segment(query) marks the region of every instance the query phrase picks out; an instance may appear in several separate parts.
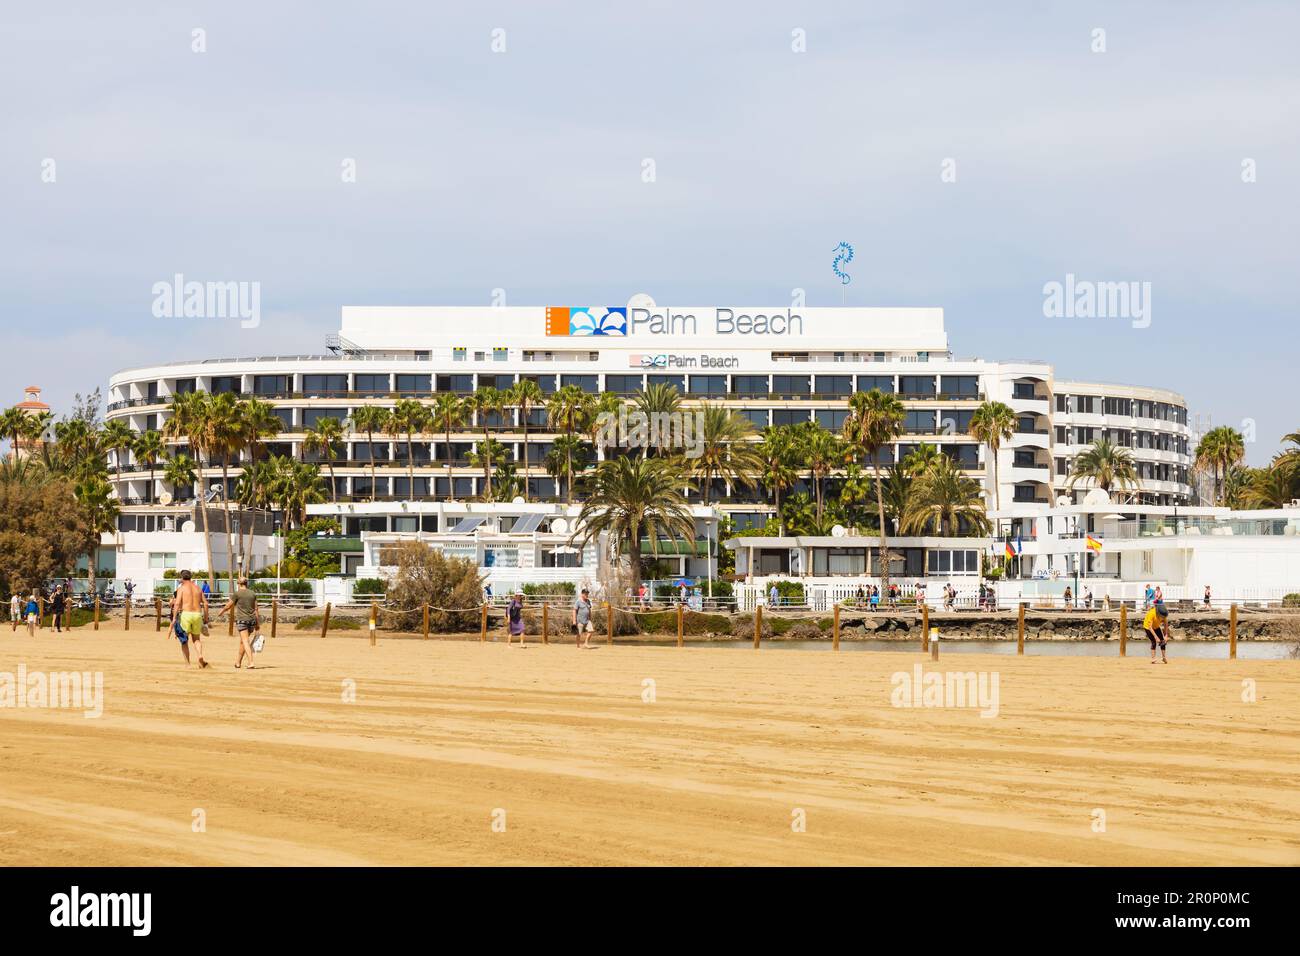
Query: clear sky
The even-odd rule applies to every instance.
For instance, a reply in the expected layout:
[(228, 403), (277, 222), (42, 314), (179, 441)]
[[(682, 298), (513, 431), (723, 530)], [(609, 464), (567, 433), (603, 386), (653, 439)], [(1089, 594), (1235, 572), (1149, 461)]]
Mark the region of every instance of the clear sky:
[[(1297, 296), (1300, 147), (1300, 7), (1293, 3), (638, 2), (632, 3), (42, 2), (0, 6), (0, 363), (7, 405), (36, 383), (59, 414), (121, 367), (186, 358), (318, 352), (344, 304), (489, 304), (499, 288), (509, 304), (620, 303), (643, 291), (662, 304), (786, 304), (797, 287), (812, 305), (942, 306), (955, 355), (1051, 360), (1059, 377), (1148, 384), (1180, 390), (1200, 420), (1255, 430), (1248, 463), (1266, 463), (1283, 433), (1299, 429)], [(178, 272), (193, 280), (260, 282), (262, 325), (242, 330), (236, 320), (154, 318), (151, 287)], [(1066, 278), (1151, 283), (1151, 321), (1043, 317), (1043, 285)], [(831, 272), (832, 249), (843, 240), (856, 248), (846, 287)]]

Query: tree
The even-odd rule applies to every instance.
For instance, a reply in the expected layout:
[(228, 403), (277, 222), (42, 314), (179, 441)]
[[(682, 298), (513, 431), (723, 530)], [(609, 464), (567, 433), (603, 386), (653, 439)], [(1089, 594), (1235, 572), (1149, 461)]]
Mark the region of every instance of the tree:
[(134, 440), (132, 447), (132, 451), (137, 463), (148, 468), (149, 474), (149, 481), (146, 499), (151, 502), (156, 500), (155, 489), (155, 474), (157, 465), (163, 458), (166, 452), (166, 448), (161, 435), (157, 430), (149, 429), (137, 435)]
[[(485, 478), (485, 490), (483, 500), (488, 501), (496, 500), (493, 496), (493, 486), (490, 480), (492, 476), (494, 459), (500, 465), (510, 464), (507, 459), (507, 450), (503, 444), (492, 438), (487, 439), (478, 443), (475, 449), (469, 453), (468, 458), (471, 464), (483, 469)], [(506, 495), (500, 494), (500, 499), (505, 500)], [(495, 489), (498, 493), (501, 489)]]
[(580, 540), (584, 546), (602, 533), (613, 539), (627, 556), (633, 585), (639, 584), (642, 576), (642, 535), (648, 536), (653, 549), (661, 539), (695, 542), (695, 522), (682, 489), (689, 483), (683, 465), (675, 458), (640, 459), (634, 456), (621, 456), (600, 463), (592, 476), (590, 493), (581, 508), (571, 540)]
[(903, 531), (922, 533), (934, 528), (940, 536), (949, 536), (959, 533), (963, 528), (970, 533), (983, 534), (990, 529), (980, 484), (961, 472), (945, 454), (923, 473), (914, 480), (902, 524)]
[(115, 531), (120, 510), (114, 497), (112, 485), (101, 476), (89, 476), (76, 483), (72, 491), (83, 516), (86, 535), (84, 553), (88, 553), (88, 577), (91, 594), (96, 592), (96, 568), (101, 534)]
[(808, 467), (815, 497), (817, 523), (821, 523), (824, 511), (824, 488), (825, 480), (834, 469), (845, 463), (846, 447), (836, 436), (818, 424), (811, 421), (801, 428), (799, 447)]
[(782, 511), (781, 493), (793, 487), (797, 479), (795, 467), (796, 455), (796, 444), (789, 426), (770, 426), (765, 429), (757, 450), (759, 456), (763, 487), (773, 494), (773, 503), (778, 515), (778, 530), (782, 537), (786, 532)]
[(243, 417), (239, 401), (232, 392), (224, 392), (211, 395), (206, 418), (204, 440), (209, 456), (218, 455), (222, 476), (222, 503), (228, 560), (228, 576), (231, 594), (235, 589), (235, 552), (230, 511), (230, 491), (229, 464), (232, 456), (238, 461), (239, 452), (243, 444)]
[(377, 484), (373, 443), (374, 434), (387, 429), (390, 412), (381, 406), (370, 405), (356, 408), (352, 413), (351, 420), (353, 430), (366, 433), (369, 453), (369, 461), (371, 478), (370, 501), (375, 502)]
[(900, 463), (901, 467), (892, 471), (901, 471), (911, 477), (919, 477), (939, 462), (943, 455), (938, 446), (930, 443), (922, 442), (906, 455)]
[(697, 419), (698, 429), (694, 439), (701, 453), (688, 461), (693, 473), (701, 479), (703, 503), (710, 504), (713, 479), (718, 478), (732, 485), (738, 484), (753, 488), (756, 483), (755, 474), (762, 469), (763, 463), (756, 446), (751, 440), (755, 434), (754, 426), (748, 419), (719, 404), (706, 403)]
[(127, 471), (127, 465), (125, 452), (131, 448), (135, 440), (135, 434), (127, 422), (121, 419), (116, 419), (107, 423), (102, 432), (103, 447), (113, 451), (115, 468), (119, 472)]
[(485, 474), (485, 488), (482, 498), (486, 501), (493, 501), (492, 478), (492, 455), (494, 443), (500, 457), (504, 455), (504, 447), (492, 441), (489, 431), (489, 416), (493, 413), (504, 415), (505, 397), (503, 392), (492, 386), (482, 386), (469, 396), (469, 400), (483, 433), (483, 443), (479, 449), (479, 455), (484, 464)]
[[(272, 405), (264, 400), (254, 398), (238, 403), (238, 439), (248, 457), (244, 472), (246, 494), (237, 497), (246, 506), (255, 510), (268, 507), (266, 491), (258, 487), (258, 482), (265, 479), (268, 470), (258, 468), (261, 456), (266, 450), (267, 440), (276, 437), (280, 432), (283, 426)], [(240, 535), (240, 566), (247, 573), (253, 542), (253, 534), (256, 523), (256, 514), (247, 517), (246, 535)], [(243, 545), (246, 536), (247, 548)]]
[(1125, 489), (1134, 486), (1137, 482), (1136, 468), (1132, 453), (1125, 448), (1112, 444), (1105, 438), (1096, 441), (1075, 459), (1067, 485), (1071, 490), (1080, 480), (1091, 479), (1095, 486), (1109, 493), (1112, 488)]
[(856, 392), (849, 399), (850, 413), (844, 424), (844, 436), (856, 454), (866, 457), (872, 467), (876, 490), (879, 526), (879, 557), (883, 589), (887, 591), (889, 583), (889, 565), (883, 493), (879, 465), (879, 451), (902, 434), (905, 412), (902, 402), (895, 395), (883, 393), (874, 388), (867, 392)]
[(969, 427), (969, 433), (989, 449), (993, 474), (993, 485), (995, 510), (1000, 511), (1000, 489), (998, 477), (998, 453), (1002, 443), (1010, 439), (1015, 432), (1018, 417), (1011, 407), (1001, 402), (985, 401), (973, 412)]
[(90, 524), (76, 498), (70, 480), (51, 472), (37, 460), (10, 458), (0, 463), (0, 583), (10, 593), (25, 595), (54, 576), (70, 572), (91, 537)]
[(181, 453), (172, 455), (165, 460), (163, 480), (172, 487), (173, 500), (181, 500), (183, 496), (179, 492), (181, 487), (187, 488), (192, 496), (196, 479), (193, 460), (187, 455)]
[[(632, 403), (636, 410), (644, 414), (651, 433), (655, 439), (653, 444), (657, 453), (662, 453), (669, 447), (665, 435), (671, 430), (664, 425), (672, 420), (670, 416), (681, 414), (682, 400), (676, 386), (665, 383), (656, 383), (634, 396)], [(642, 458), (648, 457), (651, 444), (648, 440), (642, 451)]]
[(330, 478), (329, 482), (332, 502), (337, 503), (337, 485), (334, 473), (334, 462), (338, 456), (338, 445), (343, 441), (345, 434), (343, 422), (336, 417), (320, 417), (314, 425), (307, 427), (304, 433), (303, 447), (307, 452), (318, 454), (326, 463)]
[(18, 458), (18, 449), (23, 432), (23, 426), (24, 420), (27, 416), (23, 409), (14, 406), (6, 409), (0, 415), (0, 437), (7, 437), (10, 442), (10, 457), (14, 459)]
[(286, 456), (276, 456), (269, 459), (268, 488), (269, 500), (276, 502), (284, 513), (288, 529), (306, 523), (306, 505), (324, 501), (326, 496), (323, 479), (317, 466), (301, 462)]
[[(547, 402), (548, 424), (553, 430), (557, 430), (572, 438), (577, 430), (584, 408), (585, 393), (575, 385), (564, 385)], [(574, 441), (564, 442), (566, 453), (566, 502), (571, 504), (574, 471), (572, 457)], [(559, 447), (560, 443), (558, 439), (555, 446)]]
[[(509, 404), (518, 408), (523, 435), (523, 453), (521, 457), (525, 473), (530, 463), (528, 454), (529, 442), (530, 417), (535, 408), (544, 407), (545, 397), (539, 384), (531, 379), (522, 378), (509, 390), (508, 397)], [(522, 486), (525, 501), (530, 500), (526, 477)]]
[(1295, 469), (1288, 467), (1285, 462), (1284, 454), (1275, 457), (1270, 467), (1254, 470), (1241, 495), (1242, 501), (1249, 509), (1277, 509), (1285, 507), (1294, 499), (1300, 496), (1300, 476)]
[(445, 447), (447, 478), (447, 501), (452, 500), (453, 495), (452, 466), (453, 456), (451, 444), (451, 434), (453, 430), (461, 427), (464, 423), (468, 406), (461, 397), (453, 393), (439, 393), (434, 402), (432, 413), (434, 423), (444, 431), (446, 443)]
[(1224, 499), (1222, 490), (1223, 480), (1229, 468), (1242, 462), (1245, 453), (1243, 436), (1239, 431), (1228, 426), (1219, 426), (1208, 431), (1202, 438), (1196, 449), (1194, 459), (1197, 466), (1212, 469), (1214, 479), (1216, 503), (1222, 504)]
[[(588, 461), (587, 447), (576, 435), (562, 434), (556, 437), (551, 448), (544, 457), (543, 463), (548, 473), (559, 485), (564, 484), (567, 476), (567, 481), (571, 483), (575, 464), (578, 471), (584, 470)], [(566, 501), (572, 501), (571, 487), (566, 487)]]
[(213, 565), (207, 502), (207, 491), (204, 481), (202, 458), (206, 450), (207, 421), (210, 404), (209, 393), (196, 391), (174, 395), (172, 403), (172, 414), (165, 422), (162, 430), (165, 438), (174, 441), (184, 440), (188, 442), (193, 458), (193, 466), (196, 473), (199, 487), (196, 504), (201, 518), (207, 564), (207, 576), (210, 588), (215, 591), (216, 587)]
[(387, 584), (387, 601), (398, 609), (388, 613), (395, 626), (401, 630), (414, 631), (420, 627), (423, 607), (428, 606), (430, 627), (439, 632), (465, 630), (477, 626), (485, 579), (475, 562), (467, 559), (446, 557), (443, 553), (417, 541), (405, 541), (395, 545), (385, 563), (397, 567)]
[(416, 433), (422, 433), (430, 427), (431, 417), (426, 407), (415, 399), (402, 399), (396, 402), (389, 421), (389, 430), (395, 439), (405, 434), (406, 438), (408, 477), (408, 500), (415, 499), (413, 466), (413, 438)]

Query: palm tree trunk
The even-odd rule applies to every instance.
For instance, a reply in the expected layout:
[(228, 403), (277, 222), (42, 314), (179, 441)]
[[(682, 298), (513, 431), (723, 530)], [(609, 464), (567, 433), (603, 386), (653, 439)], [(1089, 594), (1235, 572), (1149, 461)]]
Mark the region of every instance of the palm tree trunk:
[(447, 462), (446, 466), (448, 486), (447, 497), (446, 501), (452, 501), (452, 456), (450, 439), (451, 429), (450, 418), (445, 423), (446, 430), (445, 435), (446, 440), (445, 453), (447, 456)]
[(878, 509), (879, 533), (879, 553), (881, 569), (882, 591), (887, 590), (889, 582), (889, 568), (885, 516), (882, 486), (878, 464), (873, 453), (872, 465)]
[(330, 446), (326, 452), (326, 463), (330, 475), (331, 495), (332, 502), (337, 504), (337, 488), (333, 466), (333, 450)]
[(201, 515), (207, 564), (207, 576), (210, 590), (215, 591), (215, 579), (213, 568), (212, 552), (208, 514), (206, 506), (206, 497), (202, 467), (199, 460), (200, 456), (199, 449), (195, 448), (195, 465), (199, 487), (199, 491), (196, 499)]
[(781, 508), (781, 490), (779, 485), (774, 487), (774, 497), (778, 520), (778, 527), (780, 536), (784, 537), (785, 533), (785, 528)]
[[(572, 504), (573, 469), (572, 456), (572, 447), (571, 442), (566, 443), (566, 503)], [(572, 437), (571, 429), (568, 434)]]
[(415, 501), (412, 451), (413, 447), (412, 434), (409, 430), (407, 443), (408, 455), (408, 488), (409, 500)]
[(485, 490), (484, 499), (488, 501), (492, 500), (491, 465), (491, 459), (490, 438), (487, 423), (486, 412), (483, 415), (483, 428), (485, 441), (483, 453), (485, 472)]
[(234, 558), (234, 546), (231, 536), (231, 524), (229, 502), (229, 491), (228, 464), (224, 456), (221, 467), (223, 479), (223, 511), (226, 541), (228, 556), (228, 575), (231, 585), (231, 594), (234, 590), (235, 571)]
[(375, 458), (373, 447), (373, 432), (367, 430), (371, 478), (372, 480), (370, 496), (371, 503), (374, 503), (376, 499), (376, 481)]
[(529, 461), (528, 456), (528, 441), (529, 429), (527, 404), (523, 404), (518, 408), (522, 424), (523, 440), (522, 453), (523, 475), (523, 491), (525, 503), (529, 503), (528, 476)]

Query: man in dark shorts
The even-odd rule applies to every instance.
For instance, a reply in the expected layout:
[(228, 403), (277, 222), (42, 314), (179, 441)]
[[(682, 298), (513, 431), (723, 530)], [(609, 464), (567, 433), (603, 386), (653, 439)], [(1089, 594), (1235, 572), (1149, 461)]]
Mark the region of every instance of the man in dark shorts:
[(1160, 649), (1162, 662), (1167, 664), (1166, 647), (1169, 632), (1168, 613), (1167, 609), (1163, 602), (1156, 602), (1146, 613), (1143, 620), (1143, 628), (1149, 639), (1151, 652), (1151, 663), (1156, 664), (1156, 647)]
[(62, 585), (58, 585), (51, 599), (51, 604), (54, 630), (58, 634), (62, 629), (61, 625), (65, 622), (65, 615), (67, 608), (67, 598)]
[(248, 585), (248, 577), (240, 577), (238, 583), (239, 585), (227, 604), (218, 614), (218, 619), (233, 611), (236, 631), (240, 641), (240, 646), (234, 668), (239, 669), (246, 654), (248, 659), (247, 669), (254, 669), (253, 659), (254, 654), (250, 641), (259, 628), (259, 617), (257, 609), (257, 595)]

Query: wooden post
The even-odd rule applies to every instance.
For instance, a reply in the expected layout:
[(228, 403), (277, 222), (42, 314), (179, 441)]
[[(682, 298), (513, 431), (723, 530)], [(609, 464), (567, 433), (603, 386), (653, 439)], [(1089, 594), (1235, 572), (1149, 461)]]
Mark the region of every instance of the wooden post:
[(124, 602), (124, 630), (129, 631), (131, 614), (131, 603), (129, 599)]
[(276, 636), (278, 619), (278, 598), (272, 598), (271, 619), (271, 637), (273, 640)]
[(841, 606), (838, 602), (834, 605), (833, 614), (833, 650), (838, 651), (840, 639), (840, 616)]
[(233, 608), (228, 618), (228, 636), (234, 636), (235, 616)]
[(613, 614), (612, 602), (606, 601), (607, 621), (607, 644), (612, 645), (614, 633)]
[(327, 635), (331, 609), (331, 605), (328, 601), (325, 606), (325, 610), (322, 623), (321, 636), (324, 639)]
[(1233, 603), (1230, 608), (1229, 637), (1229, 659), (1234, 661), (1237, 657), (1237, 617), (1238, 611), (1237, 604)]
[(161, 598), (155, 595), (156, 631), (160, 631), (162, 628), (161, 611)]
[(1121, 599), (1120, 612), (1120, 620), (1119, 627), (1120, 631), (1119, 642), (1119, 654), (1121, 658), (1126, 657), (1126, 647), (1128, 630), (1127, 615), (1127, 606)]
[(542, 608), (542, 638), (543, 644), (549, 644), (549, 606), (545, 599)]
[(94, 599), (93, 624), (93, 630), (97, 631), (99, 629), (100, 613), (100, 599), (97, 593)]
[(488, 607), (485, 601), (481, 606), (481, 626), (480, 639), (481, 643), (486, 642), (488, 614)]
[(376, 646), (377, 614), (377, 599), (372, 598), (372, 602), (369, 619), (369, 633), (371, 646)]
[(680, 603), (677, 607), (677, 645), (679, 648), (684, 646), (684, 608)]
[(428, 604), (423, 604), (423, 639), (428, 641), (430, 632), (430, 609)]
[(1022, 600), (1018, 607), (1017, 646), (1017, 655), (1024, 655), (1025, 630), (1025, 604)]
[(939, 658), (939, 641), (937, 631), (930, 642), (931, 661), (937, 661)]
[(44, 628), (45, 624), (45, 602), (44, 597), (38, 595), (37, 601), (38, 605), (38, 615), (37, 628), (40, 629)]
[(754, 622), (754, 640), (753, 645), (756, 650), (760, 648), (762, 624), (762, 604), (756, 604)]
[(929, 649), (929, 626), (928, 605), (922, 604), (922, 653), (926, 653)]

